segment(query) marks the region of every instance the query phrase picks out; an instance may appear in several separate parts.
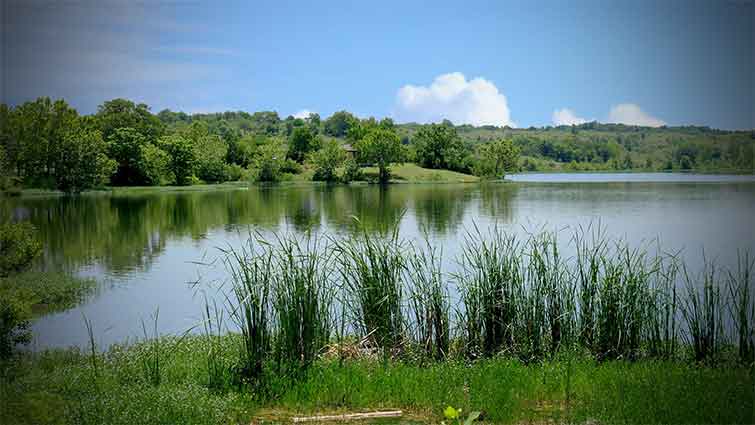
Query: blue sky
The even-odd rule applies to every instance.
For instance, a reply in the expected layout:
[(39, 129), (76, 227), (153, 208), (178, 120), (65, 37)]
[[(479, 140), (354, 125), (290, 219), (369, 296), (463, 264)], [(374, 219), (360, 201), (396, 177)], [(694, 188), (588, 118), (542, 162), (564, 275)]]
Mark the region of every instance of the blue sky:
[(361, 116), (390, 116), (399, 121), (436, 121), (446, 117), (457, 123), (512, 125), (522, 127), (581, 122), (587, 120), (658, 125), (696, 124), (729, 129), (755, 128), (753, 65), (755, 6), (752, 0), (680, 1), (543, 1), (517, 2), (487, 1), (443, 2), (278, 1), (224, 2), (70, 2), (2, 0), (2, 96), (5, 103), (14, 104), (40, 96), (61, 97), (85, 113), (92, 113), (102, 101), (119, 96), (150, 104), (154, 112), (167, 108), (192, 112), (277, 110), (281, 116), (315, 110), (324, 117), (344, 108)]

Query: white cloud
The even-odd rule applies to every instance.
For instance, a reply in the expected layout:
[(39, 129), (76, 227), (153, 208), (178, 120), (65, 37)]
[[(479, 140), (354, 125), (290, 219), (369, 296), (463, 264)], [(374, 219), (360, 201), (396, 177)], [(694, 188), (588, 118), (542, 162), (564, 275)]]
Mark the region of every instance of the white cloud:
[(626, 103), (613, 106), (610, 110), (608, 117), (608, 122), (613, 123), (619, 123), (629, 125), (657, 127), (665, 125), (667, 124), (663, 121), (650, 115), (642, 110), (637, 104)]
[(305, 119), (309, 117), (310, 115), (311, 114), (315, 112), (306, 109), (302, 109), (294, 114), (293, 115), (294, 118), (301, 119)]
[(429, 87), (423, 86), (405, 85), (398, 90), (396, 97), (396, 104), (394, 115), (398, 121), (403, 122), (411, 121), (420, 123), (437, 122), (448, 119), (457, 124), (516, 126), (511, 119), (506, 97), (498, 89), (493, 83), (483, 78), (479, 77), (467, 81), (465, 76), (458, 72), (437, 76)]
[(570, 109), (566, 108), (562, 108), (554, 111), (552, 117), (552, 121), (555, 126), (568, 125), (578, 125), (583, 124), (588, 122), (588, 120), (582, 117), (578, 117), (574, 111)]

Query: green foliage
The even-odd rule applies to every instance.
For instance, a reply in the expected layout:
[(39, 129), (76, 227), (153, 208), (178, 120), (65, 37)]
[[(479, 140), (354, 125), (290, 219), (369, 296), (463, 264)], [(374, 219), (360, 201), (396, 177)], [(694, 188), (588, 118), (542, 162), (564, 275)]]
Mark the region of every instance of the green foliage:
[(363, 180), (364, 176), (361, 168), (356, 160), (352, 157), (348, 156), (344, 163), (344, 170), (341, 179), (344, 183), (350, 183), (348, 182)]
[(99, 131), (80, 126), (65, 135), (61, 144), (61, 151), (55, 165), (55, 180), (57, 189), (69, 193), (78, 193), (85, 190), (102, 186), (108, 182), (110, 177), (116, 170), (116, 162), (106, 156), (106, 146)]
[(451, 406), (447, 406), (443, 412), (444, 417), (449, 420), (454, 421), (459, 425), (469, 425), (480, 417), (481, 412), (471, 412), (465, 420), (461, 419), (462, 408), (456, 409)]
[(243, 179), (245, 174), (245, 169), (239, 165), (235, 164), (226, 164), (224, 167), (225, 181), (238, 181)]
[(160, 139), (159, 146), (167, 153), (169, 158), (168, 167), (173, 176), (175, 185), (185, 185), (190, 184), (196, 164), (196, 151), (191, 140), (179, 134), (174, 134)]
[(489, 142), (478, 146), (475, 161), (473, 166), (475, 175), (482, 177), (494, 178), (503, 177), (507, 172), (518, 171), (518, 166), (519, 151), (513, 144), (511, 140), (497, 140), (499, 141)]
[(23, 271), (42, 253), (42, 244), (38, 239), (35, 229), (31, 224), (24, 222), (17, 223), (0, 223), (0, 277), (6, 276), (12, 273)]
[(405, 150), (399, 138), (394, 131), (383, 129), (374, 129), (367, 134), (364, 138), (357, 143), (357, 148), (361, 160), (376, 164), (379, 170), (379, 180), (382, 184), (388, 182), (390, 175), (389, 167), (391, 163), (401, 163), (405, 156)]
[(10, 294), (15, 294), (28, 301), (35, 307), (34, 316), (61, 311), (74, 307), (82, 301), (95, 290), (97, 283), (94, 279), (77, 277), (63, 272), (32, 271), (32, 270), (13, 274), (4, 278), (0, 278), (0, 292), (4, 291)]
[(108, 155), (116, 161), (117, 165), (117, 169), (113, 179), (113, 183), (119, 185), (144, 185), (146, 180), (144, 170), (139, 166), (143, 165), (141, 156), (144, 148), (148, 145), (151, 144), (145, 136), (134, 128), (128, 127), (119, 127), (110, 132), (108, 139)]
[(413, 138), (416, 160), (422, 167), (436, 169), (449, 169), (459, 171), (466, 171), (466, 166), (465, 159), (468, 150), (464, 146), (454, 127), (450, 125), (440, 124), (432, 124), (421, 128)]
[(288, 157), (299, 163), (303, 162), (305, 158), (310, 152), (314, 152), (320, 148), (321, 143), (318, 137), (311, 131), (309, 127), (298, 127), (294, 129), (289, 141), (288, 153)]
[(335, 137), (345, 137), (348, 133), (352, 126), (356, 125), (360, 121), (353, 115), (346, 111), (338, 111), (324, 121), (324, 132), (328, 135)]
[(28, 344), (31, 340), (31, 333), (29, 329), (31, 317), (31, 302), (21, 297), (17, 294), (13, 294), (5, 291), (0, 291), (0, 361), (6, 359), (12, 355), (16, 346), (22, 344)]
[(257, 153), (254, 163), (255, 172), (254, 177), (255, 181), (262, 182), (276, 182), (281, 180), (285, 161), (285, 152), (279, 141), (275, 139), (271, 139), (266, 144), (259, 147)]
[(118, 129), (125, 128), (131, 128), (149, 142), (153, 142), (163, 135), (164, 130), (163, 125), (157, 117), (150, 112), (149, 107), (145, 104), (136, 104), (131, 101), (119, 98), (108, 101), (99, 106), (96, 115), (103, 138), (107, 141)]
[(205, 131), (197, 131), (193, 136), (193, 143), (195, 151), (195, 172), (197, 177), (206, 182), (221, 182), (226, 180), (225, 167), (225, 159), (227, 152), (227, 146), (218, 136), (209, 134)]
[(336, 169), (342, 166), (348, 155), (341, 146), (334, 140), (329, 140), (317, 151), (311, 155), (310, 160), (315, 171), (313, 176), (313, 180), (332, 182), (338, 179)]
[(140, 172), (144, 179), (144, 182), (148, 185), (159, 185), (169, 180), (171, 158), (168, 153), (159, 147), (153, 144), (146, 144), (141, 146), (139, 157), (140, 161), (138, 165)]
[(29, 223), (0, 223), (0, 360), (9, 357), (17, 344), (24, 344), (30, 342), (29, 321), (31, 317), (31, 302), (26, 291), (13, 290), (5, 281), (6, 277), (10, 274), (19, 272), (29, 267), (33, 260), (41, 254), (42, 248), (41, 243), (37, 240), (34, 228)]

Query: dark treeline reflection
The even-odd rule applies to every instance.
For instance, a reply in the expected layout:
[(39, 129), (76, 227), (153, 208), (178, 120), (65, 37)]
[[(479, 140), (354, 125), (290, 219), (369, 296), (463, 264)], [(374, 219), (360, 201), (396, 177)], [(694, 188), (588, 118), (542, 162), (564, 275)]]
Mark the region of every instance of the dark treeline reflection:
[[(256, 186), (243, 190), (228, 190), (118, 195), (90, 195), (71, 197), (0, 198), (0, 212), (2, 219), (29, 220), (36, 226), (45, 245), (44, 267), (72, 269), (95, 263), (112, 272), (149, 268), (153, 260), (161, 254), (170, 240), (188, 237), (199, 242), (211, 231), (244, 232), (249, 227), (271, 230), (292, 229), (298, 232), (310, 230), (338, 233), (353, 232), (356, 228), (355, 216), (368, 231), (383, 232), (399, 220), (416, 219), (416, 228), (410, 230), (418, 235), (423, 228), (439, 238), (459, 231), (466, 213), (473, 220), (480, 215), (494, 217), (499, 221), (511, 221), (513, 199), (518, 185), (495, 184), (491, 185), (401, 185), (385, 187), (371, 186)], [(186, 261), (199, 260), (187, 257)]]

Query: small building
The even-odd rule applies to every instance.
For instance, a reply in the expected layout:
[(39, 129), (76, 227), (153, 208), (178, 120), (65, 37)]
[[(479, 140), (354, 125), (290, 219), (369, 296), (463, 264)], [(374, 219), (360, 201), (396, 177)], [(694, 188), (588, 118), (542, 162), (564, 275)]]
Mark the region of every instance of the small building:
[(356, 148), (355, 148), (350, 144), (346, 144), (342, 145), (342, 147), (347, 153), (352, 158), (356, 159), (358, 152)]

